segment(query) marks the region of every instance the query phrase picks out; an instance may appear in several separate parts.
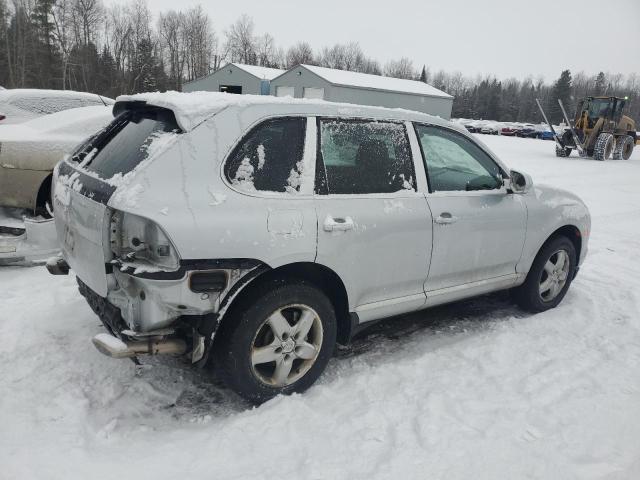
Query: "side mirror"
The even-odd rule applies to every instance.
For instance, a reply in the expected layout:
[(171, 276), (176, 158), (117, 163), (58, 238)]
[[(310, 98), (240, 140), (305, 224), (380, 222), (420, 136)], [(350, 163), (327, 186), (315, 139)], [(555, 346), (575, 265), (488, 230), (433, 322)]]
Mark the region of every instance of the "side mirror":
[(507, 189), (516, 194), (524, 194), (530, 191), (533, 185), (533, 182), (531, 176), (525, 173), (519, 172), (511, 169), (510, 173), (510, 177), (508, 180), (508, 184)]

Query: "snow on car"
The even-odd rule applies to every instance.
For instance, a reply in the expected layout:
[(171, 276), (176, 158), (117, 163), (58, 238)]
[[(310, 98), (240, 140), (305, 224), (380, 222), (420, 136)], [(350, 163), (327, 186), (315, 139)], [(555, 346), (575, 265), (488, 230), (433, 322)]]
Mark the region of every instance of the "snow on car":
[[(167, 357), (141, 357), (142, 365), (114, 361), (99, 354), (86, 339), (105, 331), (83, 298), (79, 296), (74, 276), (51, 277), (44, 268), (0, 268), (0, 289), (3, 293), (0, 318), (0, 460), (3, 478), (46, 479), (175, 478), (188, 472), (189, 479), (234, 478), (329, 478), (334, 479), (445, 478), (454, 480), (511, 478), (562, 479), (609, 478), (640, 479), (637, 441), (640, 436), (640, 329), (637, 312), (640, 298), (639, 224), (634, 221), (639, 203), (640, 149), (626, 162), (587, 162), (556, 158), (547, 142), (483, 135), (483, 141), (514, 168), (531, 173), (535, 181), (574, 191), (589, 205), (593, 220), (588, 259), (558, 308), (532, 315), (515, 308), (508, 295), (494, 294), (386, 320), (361, 333), (349, 346), (340, 348), (321, 379), (303, 395), (276, 398), (254, 409), (204, 372)], [(227, 204), (208, 195), (213, 210)], [(166, 217), (178, 214), (169, 207)]]
[[(360, 329), (382, 318), (512, 287), (521, 306), (539, 312), (559, 305), (586, 255), (590, 221), (585, 204), (570, 192), (532, 184), (530, 176), (510, 169), (465, 130), (439, 118), (408, 111), (259, 96), (238, 96), (202, 92), (189, 94), (146, 94), (119, 98), (113, 110), (117, 117), (107, 130), (57, 166), (54, 181), (55, 222), (64, 257), (47, 265), (55, 275), (75, 271), (81, 292), (114, 338), (94, 337), (97, 349), (115, 358), (164, 353), (186, 356), (194, 364), (213, 359), (226, 383), (250, 401), (261, 402), (281, 393), (302, 392), (317, 380), (328, 363), (337, 342), (346, 343)], [(211, 192), (225, 201), (211, 207)]]
[(36, 118), (18, 125), (8, 125), (0, 127), (0, 206), (22, 208), (46, 212), (46, 202), (50, 202), (50, 190), (51, 174), (56, 163), (83, 141), (103, 128), (113, 119), (111, 106), (91, 106), (70, 109)]
[[(3, 477), (24, 479), (147, 478), (171, 479), (188, 472), (189, 479), (234, 478), (329, 478), (337, 480), (407, 478), (488, 479), (505, 478), (572, 479), (597, 478), (639, 479), (637, 440), (640, 433), (640, 370), (638, 310), (640, 290), (639, 226), (633, 220), (639, 204), (640, 149), (626, 162), (589, 162), (556, 158), (548, 143), (525, 139), (483, 136), (483, 141), (513, 168), (530, 172), (537, 182), (575, 191), (589, 205), (593, 220), (588, 259), (559, 307), (533, 316), (517, 309), (506, 294), (495, 294), (383, 321), (360, 334), (349, 346), (340, 348), (321, 379), (306, 394), (275, 398), (255, 410), (204, 372), (167, 357), (141, 358), (142, 365), (108, 359), (96, 351), (86, 339), (105, 331), (83, 298), (79, 297), (74, 276), (51, 277), (43, 268), (0, 268), (0, 289), (3, 293), (0, 319), (0, 460)], [(170, 207), (166, 216), (177, 215)]]
[(0, 126), (4, 125), (20, 123), (42, 116), (71, 109), (89, 106), (109, 106), (114, 104), (113, 99), (95, 94), (83, 92), (60, 90), (26, 89), (10, 89), (0, 91)]

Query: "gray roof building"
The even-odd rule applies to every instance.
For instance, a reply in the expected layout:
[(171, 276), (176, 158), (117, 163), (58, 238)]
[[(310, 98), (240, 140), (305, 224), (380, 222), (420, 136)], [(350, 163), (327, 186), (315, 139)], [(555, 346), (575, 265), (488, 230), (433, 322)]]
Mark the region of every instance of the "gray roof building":
[(423, 82), (332, 69), (308, 65), (300, 65), (285, 72), (271, 80), (271, 94), (277, 96), (290, 96), (296, 98), (316, 98), (330, 101), (408, 109), (439, 116), (446, 119), (450, 119), (453, 100), (452, 96), (434, 87)]
[(236, 63), (230, 63), (222, 67), (218, 70), (206, 76), (187, 83), (183, 85), (183, 92), (206, 91), (223, 92), (240, 94), (269, 95), (270, 92), (269, 83), (272, 79), (284, 73), (284, 70)]

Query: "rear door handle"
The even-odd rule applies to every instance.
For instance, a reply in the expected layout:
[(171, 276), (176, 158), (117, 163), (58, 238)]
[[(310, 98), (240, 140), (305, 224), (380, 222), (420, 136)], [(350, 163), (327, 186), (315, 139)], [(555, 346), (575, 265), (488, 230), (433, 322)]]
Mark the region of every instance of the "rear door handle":
[(354, 229), (354, 222), (352, 218), (348, 216), (341, 218), (335, 218), (328, 214), (324, 222), (323, 226), (324, 230), (328, 232), (337, 231), (346, 231)]
[(458, 219), (458, 217), (452, 215), (451, 213), (447, 212), (442, 212), (435, 220), (436, 223), (441, 224), (451, 224), (455, 223)]

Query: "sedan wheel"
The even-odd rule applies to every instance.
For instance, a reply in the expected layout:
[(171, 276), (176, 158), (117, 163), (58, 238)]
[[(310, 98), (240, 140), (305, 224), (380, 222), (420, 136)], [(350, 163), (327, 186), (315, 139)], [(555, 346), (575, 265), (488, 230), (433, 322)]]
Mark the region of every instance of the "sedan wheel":
[(254, 338), (251, 351), (251, 358), (253, 373), (264, 383), (272, 386), (281, 387), (294, 383), (307, 373), (314, 364), (322, 346), (323, 334), (323, 328), (318, 315), (311, 307), (304, 305), (290, 305), (275, 311), (265, 320)]

